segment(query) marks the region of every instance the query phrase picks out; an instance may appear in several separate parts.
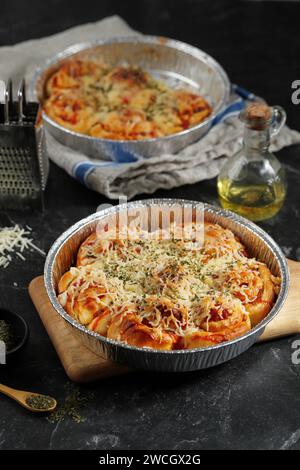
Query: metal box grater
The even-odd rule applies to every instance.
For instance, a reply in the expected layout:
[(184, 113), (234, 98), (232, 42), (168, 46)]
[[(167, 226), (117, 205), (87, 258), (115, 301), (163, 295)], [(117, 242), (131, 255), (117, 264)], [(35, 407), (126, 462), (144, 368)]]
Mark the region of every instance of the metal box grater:
[(45, 189), (48, 170), (48, 160), (45, 154), (43, 142), (43, 128), (37, 126), (37, 118), (39, 105), (36, 103), (26, 103), (25, 92), (25, 84), (23, 79), (18, 89), (18, 101), (14, 102), (12, 96), (12, 83), (10, 79), (5, 88), (5, 92), (4, 103), (0, 103), (0, 207), (3, 209), (10, 209), (43, 208), (43, 189)]

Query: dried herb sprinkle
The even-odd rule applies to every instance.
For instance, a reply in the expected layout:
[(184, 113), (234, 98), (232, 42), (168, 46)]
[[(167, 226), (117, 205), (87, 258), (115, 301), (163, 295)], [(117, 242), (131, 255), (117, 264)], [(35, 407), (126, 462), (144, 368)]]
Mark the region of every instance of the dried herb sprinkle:
[(4, 320), (0, 320), (0, 341), (2, 341), (5, 343), (7, 351), (13, 347), (14, 343), (14, 338), (12, 326)]
[(86, 407), (89, 402), (93, 399), (94, 395), (90, 392), (84, 392), (78, 387), (71, 383), (67, 383), (65, 387), (66, 395), (63, 403), (58, 406), (46, 419), (52, 423), (62, 422), (67, 417), (71, 418), (74, 422), (79, 423), (86, 421), (81, 414), (82, 409)]
[(53, 407), (55, 405), (55, 401), (52, 397), (38, 394), (39, 395), (30, 395), (26, 400), (26, 404), (33, 409), (46, 410)]

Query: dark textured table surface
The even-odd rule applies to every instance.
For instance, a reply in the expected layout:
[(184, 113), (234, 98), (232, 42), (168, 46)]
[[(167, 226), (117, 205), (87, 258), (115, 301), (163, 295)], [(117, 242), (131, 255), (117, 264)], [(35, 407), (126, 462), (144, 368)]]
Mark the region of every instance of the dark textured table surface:
[[(293, 337), (252, 347), (248, 352), (228, 363), (206, 371), (172, 375), (139, 372), (81, 388), (83, 394), (92, 389), (94, 396), (82, 414), (86, 421), (78, 425), (68, 418), (59, 424), (51, 424), (43, 417), (30, 414), (5, 397), (0, 398), (0, 449), (34, 449), (39, 448), (66, 449), (162, 449), (247, 448), (300, 448), (300, 367), (291, 363)], [(15, 0), (2, 0), (0, 19), (0, 45), (11, 44), (31, 38), (52, 34), (77, 24), (96, 20), (111, 14), (120, 14), (133, 27), (146, 33), (160, 34), (180, 39), (204, 49), (222, 63), (232, 80), (264, 97), (272, 104), (281, 104), (287, 111), (289, 125), (300, 130), (299, 109), (291, 103), (291, 82), (299, 77), (299, 26), (300, 2), (235, 2), (143, 0), (138, 2), (108, 1), (80, 0), (56, 0), (23, 2)], [(37, 254), (28, 254), (27, 263), (17, 260), (0, 273), (0, 292), (1, 306), (20, 312), (29, 322), (31, 331), (29, 343), (21, 357), (13, 364), (0, 367), (0, 382), (20, 388), (38, 390), (63, 399), (67, 379), (55, 352), (28, 296), (27, 287), (31, 279), (43, 271), (44, 258)], [(86, 189), (52, 164), (49, 182), (46, 192), (46, 209), (44, 214), (5, 214), (14, 222), (31, 225), (36, 243), (47, 251), (58, 235), (76, 221), (92, 213), (100, 203), (106, 202), (103, 197)], [(279, 215), (262, 225), (280, 245), (289, 257), (300, 260), (300, 145), (280, 151), (279, 156), (287, 171), (289, 190), (285, 205)], [(154, 196), (183, 198), (217, 203), (215, 179), (170, 191), (157, 191)]]

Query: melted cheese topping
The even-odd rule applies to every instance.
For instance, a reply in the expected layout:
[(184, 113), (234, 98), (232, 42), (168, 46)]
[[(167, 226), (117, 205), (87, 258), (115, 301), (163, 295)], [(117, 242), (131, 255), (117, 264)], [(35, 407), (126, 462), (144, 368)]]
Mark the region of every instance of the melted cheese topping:
[(73, 59), (64, 63), (48, 80), (46, 87), (48, 97), (44, 104), (44, 109), (49, 116), (61, 125), (74, 131), (97, 137), (116, 140), (138, 140), (165, 136), (176, 133), (199, 124), (211, 114), (212, 110), (207, 101), (199, 95), (187, 90), (171, 89), (165, 84), (139, 68), (128, 66), (112, 67), (98, 62), (74, 60)]
[[(245, 248), (230, 230), (226, 230), (218, 225), (205, 223), (204, 227), (191, 225), (185, 229), (183, 238), (179, 238), (177, 234), (182, 233), (175, 224), (168, 233), (162, 231), (150, 234), (139, 229), (132, 232), (120, 231), (117, 238), (109, 233), (94, 233), (83, 242), (78, 253), (77, 266), (72, 268), (62, 277), (59, 287), (59, 300), (69, 313), (89, 328), (111, 337), (134, 344), (134, 338), (136, 334), (150, 335), (154, 341), (165, 341), (164, 335), (171, 335), (171, 348), (184, 348), (184, 338), (199, 332), (210, 334), (210, 341), (222, 341), (233, 335), (242, 334), (251, 327), (247, 308), (251, 304), (260, 301), (264, 288), (264, 284), (260, 274), (260, 267), (265, 265), (255, 259), (248, 257)], [(204, 229), (204, 244), (190, 234), (198, 234)], [(130, 327), (124, 324), (124, 318), (130, 316)], [(274, 285), (280, 281), (270, 274)], [(273, 307), (270, 301), (269, 310)], [(136, 327), (133, 332), (132, 323)], [(105, 326), (102, 320), (105, 316)]]

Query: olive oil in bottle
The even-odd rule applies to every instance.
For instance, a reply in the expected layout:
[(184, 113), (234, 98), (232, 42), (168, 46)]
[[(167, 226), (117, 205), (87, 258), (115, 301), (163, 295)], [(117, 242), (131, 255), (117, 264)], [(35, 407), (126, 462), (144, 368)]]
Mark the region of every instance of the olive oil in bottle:
[(225, 164), (220, 172), (217, 185), (220, 202), (223, 208), (231, 210), (254, 221), (264, 220), (273, 217), (282, 207), (286, 194), (286, 184), (284, 170), (277, 158), (269, 150), (270, 138), (279, 132), (285, 121), (286, 115), (283, 109), (278, 106), (271, 108), (262, 103), (252, 103), (241, 113), (240, 118), (245, 124), (243, 144), (241, 150), (230, 158)]

